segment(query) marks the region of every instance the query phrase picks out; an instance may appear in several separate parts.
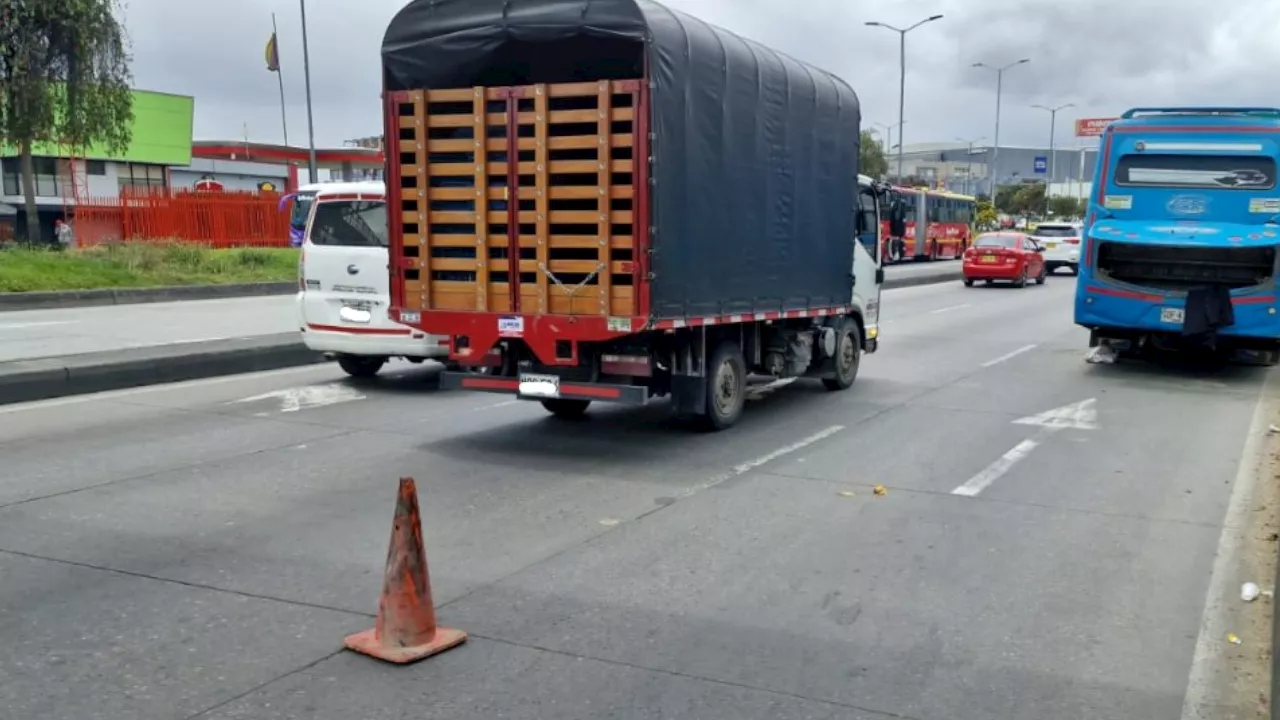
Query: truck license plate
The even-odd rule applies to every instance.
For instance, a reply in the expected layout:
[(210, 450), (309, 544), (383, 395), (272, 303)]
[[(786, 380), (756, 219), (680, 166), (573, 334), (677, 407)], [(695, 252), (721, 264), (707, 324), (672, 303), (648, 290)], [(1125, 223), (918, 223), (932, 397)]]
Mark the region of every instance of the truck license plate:
[(1184, 322), (1184, 310), (1180, 308), (1161, 308), (1160, 319), (1162, 323), (1181, 324)]
[(560, 394), (560, 378), (553, 375), (529, 374), (522, 373), (519, 377), (518, 393), (522, 396), (541, 398), (558, 398)]

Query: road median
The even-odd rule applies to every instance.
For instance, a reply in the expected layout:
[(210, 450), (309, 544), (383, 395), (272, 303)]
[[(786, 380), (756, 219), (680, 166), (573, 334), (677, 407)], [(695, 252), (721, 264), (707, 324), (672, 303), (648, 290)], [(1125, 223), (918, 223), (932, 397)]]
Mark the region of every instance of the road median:
[(105, 352), (0, 362), (0, 405), (41, 400), (152, 385), (300, 366), (325, 362), (324, 357), (306, 348), (295, 332), (250, 338), (164, 345)]

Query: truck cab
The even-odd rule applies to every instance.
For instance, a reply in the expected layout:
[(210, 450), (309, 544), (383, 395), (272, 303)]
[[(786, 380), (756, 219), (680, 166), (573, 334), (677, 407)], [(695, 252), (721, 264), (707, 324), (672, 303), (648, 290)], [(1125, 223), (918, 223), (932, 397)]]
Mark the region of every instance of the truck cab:
[(1130, 353), (1148, 346), (1164, 349), (1198, 347), (1253, 356), (1273, 365), (1280, 347), (1280, 325), (1276, 294), (1277, 247), (1280, 243), (1280, 191), (1277, 187), (1277, 161), (1280, 156), (1280, 108), (1137, 108), (1127, 112), (1104, 132), (1090, 205), (1082, 231), (1084, 243), (1075, 303), (1075, 323), (1091, 330), (1091, 343)]

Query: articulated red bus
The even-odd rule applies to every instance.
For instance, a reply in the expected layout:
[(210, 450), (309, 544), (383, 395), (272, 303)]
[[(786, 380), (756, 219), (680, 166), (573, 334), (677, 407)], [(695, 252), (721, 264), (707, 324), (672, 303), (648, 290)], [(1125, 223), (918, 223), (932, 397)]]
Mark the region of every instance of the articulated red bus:
[(975, 235), (976, 201), (974, 197), (938, 190), (894, 186), (892, 190), (891, 200), (901, 203), (905, 211), (905, 229), (900, 236), (893, 234), (890, 222), (885, 221), (882, 231), (884, 245), (881, 256), (885, 264), (911, 259), (922, 260), (956, 259), (961, 257)]

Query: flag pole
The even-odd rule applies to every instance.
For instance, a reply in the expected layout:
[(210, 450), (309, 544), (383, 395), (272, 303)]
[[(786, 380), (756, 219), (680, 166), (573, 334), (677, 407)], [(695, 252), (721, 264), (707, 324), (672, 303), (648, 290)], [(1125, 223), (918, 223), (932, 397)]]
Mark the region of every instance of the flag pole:
[(304, 58), (304, 75), (305, 79), (309, 142), (309, 172), (312, 183), (318, 182), (318, 175), (314, 131), (309, 63), (305, 0), (300, 0), (300, 5), (302, 29), (302, 39)]
[(279, 55), (278, 34), (275, 14), (273, 11), (272, 16), (273, 35), (272, 33), (274, 51), (276, 58), (276, 66), (275, 70), (278, 79), (280, 102), (282, 127), (285, 147), (289, 145), (287, 127), (287, 121), (285, 95), (281, 64), (279, 61)]

